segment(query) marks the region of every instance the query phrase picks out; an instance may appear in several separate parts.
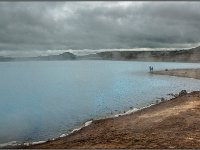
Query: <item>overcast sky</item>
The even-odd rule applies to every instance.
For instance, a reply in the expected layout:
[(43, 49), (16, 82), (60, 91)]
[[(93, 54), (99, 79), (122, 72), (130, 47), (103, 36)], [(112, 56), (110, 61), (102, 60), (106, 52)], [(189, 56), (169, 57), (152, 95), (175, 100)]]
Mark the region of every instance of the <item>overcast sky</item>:
[(7, 51), (24, 51), (29, 52), (37, 50), (54, 50), (73, 49), (77, 50), (84, 49), (117, 49), (121, 48), (125, 49), (134, 48), (185, 48), (198, 46), (200, 42), (200, 2), (140, 2), (134, 1), (136, 2), (0, 2), (0, 51), (5, 53)]

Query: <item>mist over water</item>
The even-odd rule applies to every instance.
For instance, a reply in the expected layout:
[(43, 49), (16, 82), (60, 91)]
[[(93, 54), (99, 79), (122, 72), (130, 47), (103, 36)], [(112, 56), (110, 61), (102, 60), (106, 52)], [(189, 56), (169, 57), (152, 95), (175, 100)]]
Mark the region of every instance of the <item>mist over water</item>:
[(153, 75), (148, 73), (149, 66), (153, 66), (154, 70), (176, 68), (195, 68), (200, 67), (200, 64), (188, 63), (172, 63), (150, 62), (116, 61), (40, 61), (33, 62), (4, 62), (0, 63), (0, 112), (1, 116), (0, 123), (0, 143), (3, 143), (15, 140), (20, 142), (46, 140), (49, 138), (57, 137), (63, 133), (65, 133), (79, 126), (84, 122), (93, 118), (98, 118), (109, 115), (111, 112), (116, 113), (127, 110), (131, 107), (141, 107), (149, 104), (161, 97), (167, 97), (167, 93), (176, 93), (183, 89), (189, 90), (199, 90), (200, 81), (195, 79), (176, 77)]
[[(103, 52), (121, 51), (161, 51), (159, 50), (167, 51), (182, 50), (186, 50), (191, 48), (193, 47), (187, 48), (181, 48), (175, 47), (177, 48), (140, 48), (122, 49), (86, 49), (74, 50), (70, 49), (64, 50), (55, 50), (57, 49), (51, 50), (34, 50), (30, 51), (22, 50), (18, 51), (8, 50), (1, 50), (0, 52), (0, 56), (9, 57), (33, 57), (44, 56), (57, 55), (61, 54), (65, 52), (69, 52), (77, 56), (81, 56)], [(197, 44), (196, 48), (198, 46)]]

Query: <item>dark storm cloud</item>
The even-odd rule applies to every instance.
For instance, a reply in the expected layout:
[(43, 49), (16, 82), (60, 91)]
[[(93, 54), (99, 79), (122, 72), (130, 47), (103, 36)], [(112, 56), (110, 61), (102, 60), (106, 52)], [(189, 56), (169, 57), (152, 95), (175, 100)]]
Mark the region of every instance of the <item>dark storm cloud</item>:
[(0, 50), (31, 50), (64, 49), (91, 49), (114, 48), (126, 48), (149, 47), (153, 48), (160, 47), (188, 47), (198, 45), (200, 41), (200, 2), (9, 2), (0, 2)]

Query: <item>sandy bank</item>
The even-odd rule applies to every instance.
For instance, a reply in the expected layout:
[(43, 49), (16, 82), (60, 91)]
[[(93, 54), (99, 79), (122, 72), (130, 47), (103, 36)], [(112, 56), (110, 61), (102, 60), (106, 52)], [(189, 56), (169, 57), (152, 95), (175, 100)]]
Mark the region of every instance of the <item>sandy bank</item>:
[(174, 69), (170, 70), (164, 69), (166, 70), (157, 71), (153, 71), (152, 74), (166, 75), (175, 76), (184, 77), (193, 78), (200, 79), (200, 69)]

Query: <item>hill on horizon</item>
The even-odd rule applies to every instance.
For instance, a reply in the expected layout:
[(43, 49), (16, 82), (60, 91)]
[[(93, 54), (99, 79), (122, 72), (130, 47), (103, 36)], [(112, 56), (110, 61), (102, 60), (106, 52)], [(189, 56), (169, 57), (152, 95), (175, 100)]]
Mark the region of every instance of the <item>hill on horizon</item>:
[(69, 52), (65, 52), (61, 54), (57, 55), (42, 56), (34, 57), (6, 57), (0, 56), (0, 61), (37, 61), (41, 60), (45, 61), (64, 60), (124, 60), (143, 61), (152, 61), (181, 62), (200, 62), (200, 46), (186, 50), (180, 50), (166, 51), (162, 50), (158, 51), (108, 51), (91, 54), (82, 56), (78, 56), (74, 54)]

